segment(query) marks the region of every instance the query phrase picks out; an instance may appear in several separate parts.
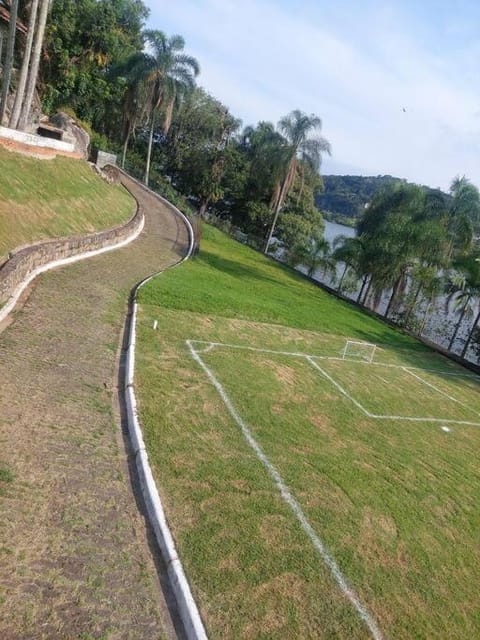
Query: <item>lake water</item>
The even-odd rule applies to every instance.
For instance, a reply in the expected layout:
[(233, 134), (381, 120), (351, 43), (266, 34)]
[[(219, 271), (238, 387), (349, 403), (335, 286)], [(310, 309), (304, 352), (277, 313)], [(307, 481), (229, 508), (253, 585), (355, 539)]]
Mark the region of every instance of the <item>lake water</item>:
[(325, 229), (324, 236), (326, 240), (328, 240), (331, 245), (336, 237), (343, 235), (350, 237), (355, 237), (355, 229), (344, 225), (329, 221), (325, 220)]
[[(429, 311), (428, 319), (421, 334), (442, 346), (446, 347), (454, 329), (457, 317), (453, 313), (445, 314), (445, 297), (441, 295)], [(324, 237), (332, 246), (334, 239), (341, 235), (353, 237), (357, 234), (354, 228), (325, 220), (325, 228)], [(337, 266), (335, 279), (319, 270), (314, 273), (313, 278), (335, 289), (345, 266), (340, 262)], [(459, 331), (458, 338), (454, 346), (455, 351), (459, 352), (463, 342), (462, 338), (467, 338), (471, 323), (467, 320)], [(390, 291), (385, 291), (377, 309), (378, 313), (384, 313), (390, 296)], [(419, 301), (415, 310), (417, 317), (422, 317), (427, 305), (425, 301)], [(360, 286), (349, 291), (344, 290), (342, 293), (353, 300), (357, 298)], [(475, 360), (474, 354), (470, 352), (470, 359)], [(300, 267), (301, 271), (306, 272), (304, 268)]]

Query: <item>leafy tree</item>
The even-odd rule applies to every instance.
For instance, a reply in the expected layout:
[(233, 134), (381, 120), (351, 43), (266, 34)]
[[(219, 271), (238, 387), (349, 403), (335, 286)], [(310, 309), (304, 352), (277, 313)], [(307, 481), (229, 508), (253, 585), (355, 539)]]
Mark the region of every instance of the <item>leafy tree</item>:
[(111, 69), (123, 63), (136, 52), (141, 52), (144, 44), (142, 30), (149, 11), (142, 0), (53, 0), (50, 18), (45, 35), (44, 53), (40, 76), (44, 108), (49, 111), (68, 104), (80, 118), (88, 122), (99, 132), (118, 137), (122, 125), (121, 104), (125, 89), (125, 82), (120, 78), (111, 77)]
[(172, 125), (165, 143), (166, 155), (166, 169), (176, 186), (184, 192), (196, 198), (199, 204), (199, 214), (203, 216), (209, 204), (217, 202), (224, 197), (224, 175), (231, 162), (238, 161), (232, 150), (231, 140), (240, 123), (229, 112), (225, 106), (202, 89), (198, 88), (183, 97), (173, 116)]

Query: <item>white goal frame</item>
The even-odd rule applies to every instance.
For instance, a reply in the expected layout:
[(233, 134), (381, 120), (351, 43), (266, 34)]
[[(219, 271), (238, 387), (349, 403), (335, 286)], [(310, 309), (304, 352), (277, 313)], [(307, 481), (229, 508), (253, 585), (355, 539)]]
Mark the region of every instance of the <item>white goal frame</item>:
[[(346, 340), (345, 346), (341, 352), (341, 357), (343, 360), (357, 358), (364, 360), (368, 363), (372, 363), (374, 358), (377, 345), (373, 343), (349, 340)], [(349, 353), (349, 346), (355, 347)]]

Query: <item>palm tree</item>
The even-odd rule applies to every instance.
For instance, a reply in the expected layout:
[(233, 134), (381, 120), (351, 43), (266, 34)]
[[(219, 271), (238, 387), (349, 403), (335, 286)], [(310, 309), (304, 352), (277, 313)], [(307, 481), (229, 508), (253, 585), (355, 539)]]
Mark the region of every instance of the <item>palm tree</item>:
[(293, 247), (290, 253), (288, 262), (293, 266), (301, 264), (307, 267), (307, 275), (312, 278), (316, 270), (321, 269), (323, 277), (328, 273), (335, 274), (335, 264), (330, 249), (330, 244), (325, 238), (316, 235), (306, 244), (301, 244)]
[(334, 250), (332, 256), (338, 262), (342, 262), (344, 265), (343, 271), (338, 284), (337, 290), (341, 293), (342, 285), (345, 277), (348, 270), (351, 269), (358, 275), (361, 270), (360, 265), (361, 265), (362, 255), (364, 248), (361, 238), (357, 237), (350, 237), (343, 235), (341, 235), (336, 237), (333, 244)]
[(477, 225), (480, 218), (480, 195), (477, 188), (473, 185), (464, 177), (460, 178), (458, 177), (453, 180), (450, 188), (450, 192), (452, 197), (450, 205), (447, 212), (447, 219), (446, 223), (449, 240), (449, 254), (452, 259), (457, 255), (467, 252), (471, 247), (473, 239), (473, 226), (475, 222)]
[(169, 38), (161, 31), (151, 30), (145, 32), (147, 51), (140, 56), (136, 56), (136, 62), (131, 72), (136, 74), (139, 82), (144, 82), (148, 92), (148, 114), (149, 136), (144, 182), (148, 185), (155, 126), (161, 110), (163, 110), (163, 133), (167, 133), (169, 128), (175, 99), (180, 92), (194, 87), (194, 80), (200, 70), (197, 60), (183, 52), (185, 44), (184, 38), (176, 34)]
[[(452, 349), (463, 321), (467, 314), (472, 313), (475, 302), (480, 295), (480, 271), (479, 252), (475, 251), (465, 256), (458, 258), (454, 264), (455, 271), (448, 281), (447, 287), (448, 295), (446, 301), (446, 310), (448, 313), (451, 305), (459, 317), (449, 343), (448, 350)], [(461, 356), (464, 357), (469, 345), (475, 329), (478, 323), (480, 314), (478, 312), (461, 352)]]
[(7, 47), (4, 66), (3, 65), (2, 80), (2, 88), (0, 100), (0, 125), (2, 124), (5, 114), (10, 87), (13, 65), (13, 61), (16, 35), (19, 0), (12, 0), (10, 8), (9, 26), (7, 42)]
[(10, 117), (9, 126), (15, 129), (17, 128), (21, 109), (24, 99), (25, 91), (30, 63), (31, 57), (34, 34), (36, 25), (39, 0), (32, 0), (30, 11), (29, 25), (28, 28), (27, 37), (19, 80), (15, 96), (14, 106)]
[(26, 84), (25, 96), (23, 102), (17, 126), (20, 130), (25, 130), (27, 126), (32, 104), (37, 81), (41, 55), (49, 7), (50, 9), (50, 0), (40, 0), (40, 11), (36, 28), (34, 40), (33, 51), (31, 55), (30, 66)]
[(295, 110), (280, 120), (278, 127), (285, 139), (285, 144), (282, 150), (283, 162), (283, 169), (281, 179), (277, 182), (271, 201), (271, 207), (274, 215), (263, 252), (267, 253), (276, 225), (280, 211), (293, 184), (300, 162), (304, 163), (318, 171), (320, 167), (322, 153), (331, 153), (330, 143), (324, 138), (320, 136), (313, 138), (309, 137), (310, 133), (321, 130), (321, 119), (314, 115), (309, 116), (299, 110)]
[(389, 187), (377, 194), (359, 222), (357, 232), (363, 236), (372, 250), (372, 256), (369, 288), (373, 289), (376, 301), (380, 300), (383, 291), (390, 289), (391, 293), (385, 312), (385, 317), (389, 316), (391, 312), (399, 303), (400, 296), (407, 289), (412, 269), (420, 262), (440, 266), (445, 261), (446, 247), (445, 225), (441, 214), (445, 211), (417, 185), (401, 184)]

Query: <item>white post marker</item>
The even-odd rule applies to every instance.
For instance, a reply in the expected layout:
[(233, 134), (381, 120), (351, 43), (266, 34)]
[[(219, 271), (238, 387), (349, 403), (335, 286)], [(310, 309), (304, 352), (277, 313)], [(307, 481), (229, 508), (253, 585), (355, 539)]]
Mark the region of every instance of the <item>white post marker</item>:
[(158, 320), (155, 319), (153, 322), (153, 330), (157, 330), (158, 324)]

